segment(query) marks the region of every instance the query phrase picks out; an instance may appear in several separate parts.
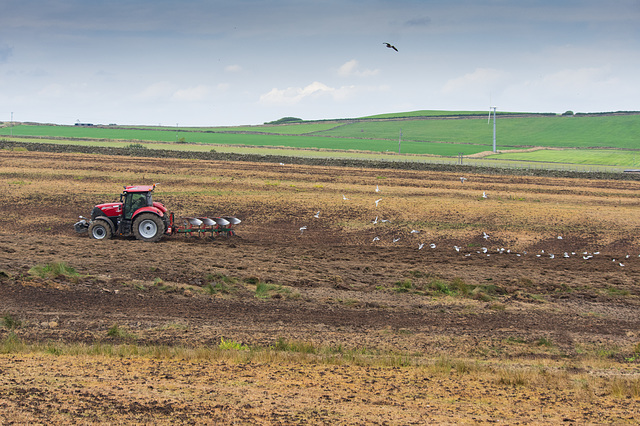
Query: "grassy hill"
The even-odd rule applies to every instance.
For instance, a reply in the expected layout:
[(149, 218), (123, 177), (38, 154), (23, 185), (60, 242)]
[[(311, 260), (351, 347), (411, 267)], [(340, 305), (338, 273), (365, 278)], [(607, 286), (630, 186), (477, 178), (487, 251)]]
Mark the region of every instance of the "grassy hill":
[[(403, 154), (426, 154), (450, 157), (475, 155), (492, 150), (493, 128), (484, 111), (414, 111), (347, 119), (295, 122), (286, 124), (228, 127), (199, 127), (95, 126), (91, 127), (25, 124), (0, 128), (0, 135), (19, 137), (35, 137), (49, 139), (91, 140), (98, 144), (113, 141), (130, 141), (172, 144), (199, 144), (221, 146), (279, 147), (330, 150), (349, 150), (375, 152), (398, 152), (399, 146)], [(533, 114), (513, 112), (500, 112), (497, 117), (497, 147), (502, 153), (490, 157), (508, 160), (558, 162), (579, 162), (583, 164), (602, 164), (628, 166), (636, 166), (636, 150), (640, 150), (640, 113), (606, 113), (573, 115)], [(570, 155), (565, 151), (547, 151), (508, 153), (532, 147), (563, 149), (570, 149)]]

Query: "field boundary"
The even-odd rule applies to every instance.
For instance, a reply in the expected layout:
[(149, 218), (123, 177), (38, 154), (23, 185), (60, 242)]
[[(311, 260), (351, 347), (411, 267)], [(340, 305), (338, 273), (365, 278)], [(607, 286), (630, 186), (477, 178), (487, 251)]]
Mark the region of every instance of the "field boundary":
[(499, 167), (483, 164), (479, 165), (448, 163), (444, 164), (428, 161), (402, 161), (336, 158), (317, 158), (277, 155), (246, 154), (215, 152), (182, 151), (163, 149), (152, 149), (144, 147), (106, 147), (24, 142), (17, 142), (5, 140), (0, 140), (0, 149), (14, 150), (19, 148), (31, 151), (63, 153), (76, 153), (129, 156), (135, 157), (191, 159), (222, 161), (233, 161), (298, 164), (302, 165), (344, 167), (390, 169), (442, 171), (447, 172), (534, 176), (599, 179), (630, 180), (640, 180), (640, 173), (626, 173), (618, 171), (592, 170), (579, 171), (575, 170), (551, 170), (543, 168), (525, 168)]

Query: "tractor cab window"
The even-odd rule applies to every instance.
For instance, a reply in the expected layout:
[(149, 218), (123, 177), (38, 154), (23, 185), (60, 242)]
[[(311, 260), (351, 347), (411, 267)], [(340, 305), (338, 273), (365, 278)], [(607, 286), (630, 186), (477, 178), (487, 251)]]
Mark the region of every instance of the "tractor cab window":
[(124, 219), (131, 219), (135, 211), (142, 207), (152, 206), (151, 195), (147, 193), (129, 193), (125, 195), (124, 206)]

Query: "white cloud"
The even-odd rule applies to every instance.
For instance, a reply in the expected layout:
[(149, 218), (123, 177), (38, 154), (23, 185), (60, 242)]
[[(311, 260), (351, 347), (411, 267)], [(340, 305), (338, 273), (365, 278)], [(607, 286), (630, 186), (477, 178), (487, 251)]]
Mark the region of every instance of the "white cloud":
[(327, 95), (336, 100), (344, 100), (354, 90), (354, 86), (344, 86), (338, 89), (330, 87), (322, 83), (316, 81), (304, 87), (291, 87), (284, 89), (280, 89), (274, 88), (270, 91), (260, 96), (259, 103), (274, 105), (294, 105), (309, 97), (315, 98)]
[(466, 74), (460, 77), (448, 80), (444, 85), (441, 91), (446, 94), (453, 94), (463, 92), (476, 92), (480, 91), (486, 93), (490, 90), (506, 80), (509, 76), (509, 73), (500, 70), (488, 68), (477, 68), (474, 72)]
[(338, 75), (345, 77), (350, 76), (354, 76), (363, 77), (376, 75), (379, 73), (379, 69), (368, 69), (360, 70), (358, 60), (353, 59), (348, 61), (342, 65), (338, 68)]
[(147, 100), (154, 99), (171, 96), (172, 92), (171, 85), (165, 81), (153, 83), (140, 92), (134, 95), (134, 98), (142, 100)]
[(178, 90), (174, 92), (173, 97), (175, 99), (185, 101), (198, 101), (206, 98), (210, 91), (209, 87), (204, 85), (199, 85), (197, 86)]
[(225, 71), (228, 72), (233, 73), (237, 73), (243, 71), (243, 69), (240, 65), (234, 64), (233, 65), (229, 65), (225, 67)]

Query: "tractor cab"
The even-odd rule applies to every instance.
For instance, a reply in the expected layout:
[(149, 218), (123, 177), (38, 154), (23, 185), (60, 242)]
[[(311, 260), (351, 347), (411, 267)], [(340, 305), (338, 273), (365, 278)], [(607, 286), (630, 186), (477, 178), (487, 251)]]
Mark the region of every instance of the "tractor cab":
[(135, 212), (142, 207), (153, 207), (152, 194), (151, 190), (145, 189), (148, 187), (126, 187), (124, 192), (120, 195), (120, 202), (122, 205), (122, 211), (123, 219), (127, 220), (131, 220)]

